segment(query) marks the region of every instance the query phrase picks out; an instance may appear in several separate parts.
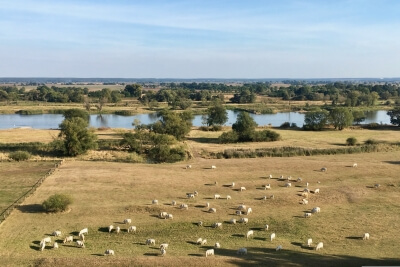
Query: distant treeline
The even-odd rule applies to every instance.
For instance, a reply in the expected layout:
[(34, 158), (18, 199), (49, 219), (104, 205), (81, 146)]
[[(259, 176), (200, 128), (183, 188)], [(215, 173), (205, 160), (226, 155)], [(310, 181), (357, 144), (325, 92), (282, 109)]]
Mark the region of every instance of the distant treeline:
[(109, 102), (117, 103), (125, 97), (131, 97), (139, 99), (143, 104), (156, 106), (158, 102), (166, 102), (174, 108), (178, 108), (185, 109), (191, 106), (192, 101), (209, 101), (216, 98), (224, 100), (224, 94), (229, 93), (233, 95), (229, 102), (236, 103), (254, 103), (258, 95), (263, 96), (276, 97), (285, 100), (328, 101), (332, 101), (332, 105), (357, 106), (371, 106), (375, 105), (377, 100), (386, 100), (393, 99), (399, 103), (400, 88), (399, 84), (386, 83), (384, 84), (364, 83), (338, 82), (323, 84), (312, 84), (301, 82), (297, 82), (294, 84), (282, 86), (278, 86), (269, 82), (260, 82), (239, 84), (217, 83), (183, 83), (172, 83), (159, 83), (158, 90), (144, 90), (147, 88), (141, 84), (127, 84), (123, 90), (111, 90), (107, 88), (97, 91), (89, 92), (88, 88), (74, 87), (66, 87), (39, 85), (36, 89), (32, 90), (26, 91), (24, 87), (20, 88), (13, 86), (0, 86), (0, 101), (15, 101), (20, 100), (54, 102), (66, 103), (68, 102), (83, 103), (87, 98), (104, 103)]

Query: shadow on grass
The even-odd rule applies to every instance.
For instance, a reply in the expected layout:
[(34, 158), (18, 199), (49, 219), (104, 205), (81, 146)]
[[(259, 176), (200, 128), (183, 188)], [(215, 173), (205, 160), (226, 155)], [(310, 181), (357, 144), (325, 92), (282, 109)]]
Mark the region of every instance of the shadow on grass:
[(400, 161), (382, 161), (385, 163), (397, 165), (400, 165)]
[(197, 257), (205, 257), (203, 256), (205, 255), (201, 254), (196, 253), (198, 254), (191, 253), (189, 254), (188, 255), (188, 256)]
[(234, 237), (238, 237), (242, 238), (246, 236), (243, 234), (233, 234), (230, 236)]
[(212, 184), (208, 183), (203, 185), (208, 186), (215, 186), (215, 184), (213, 182)]
[(24, 213), (44, 213), (45, 211), (42, 206), (41, 204), (29, 204), (27, 205), (20, 205), (16, 207), (18, 210)]
[(154, 252), (150, 253), (149, 252), (142, 254), (145, 256), (157, 256), (161, 254), (157, 253), (152, 253)]
[(190, 137), (186, 139), (199, 143), (204, 143), (219, 144), (218, 138), (208, 138), (210, 137), (204, 138), (206, 137), (202, 138), (198, 138)]
[[(108, 227), (99, 227), (98, 230), (99, 232), (108, 233), (109, 233), (109, 231)], [(78, 234), (74, 234), (78, 232), (74, 232), (70, 234), (74, 235), (78, 235), (79, 233)]]
[(196, 205), (193, 207), (198, 208), (206, 208), (206, 206), (204, 205)]
[[(74, 231), (72, 232), (68, 233), (73, 236), (79, 236), (79, 231)], [(107, 233), (108, 231), (108, 227), (103, 227), (107, 229)]]
[(358, 240), (362, 240), (363, 238), (364, 237), (356, 236), (349, 236), (345, 238), (347, 239)]
[(90, 254), (93, 256), (99, 256), (104, 257), (105, 255), (104, 254), (96, 253), (94, 254)]
[(186, 243), (194, 245), (197, 245), (197, 243), (193, 241), (186, 241)]
[(255, 240), (266, 241), (269, 239), (262, 237), (254, 237), (253, 239)]

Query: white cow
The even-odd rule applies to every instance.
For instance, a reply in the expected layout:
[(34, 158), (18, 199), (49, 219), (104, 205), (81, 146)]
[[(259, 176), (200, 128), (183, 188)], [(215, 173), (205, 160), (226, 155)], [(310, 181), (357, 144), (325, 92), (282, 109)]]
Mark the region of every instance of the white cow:
[(212, 164), (211, 169), (216, 169), (216, 167), (217, 166), (213, 165)]
[(78, 235), (84, 234), (88, 234), (88, 228), (85, 228), (81, 230)]
[(76, 243), (77, 247), (85, 248), (84, 242), (80, 240), (77, 240)]
[(161, 256), (165, 256), (166, 254), (166, 249), (163, 248), (160, 250)]
[(320, 193), (320, 189), (318, 188), (314, 190), (314, 194), (316, 194)]
[(230, 221), (231, 224), (236, 224), (236, 219), (232, 218)]
[(130, 226), (127, 231), (128, 233), (132, 232), (136, 233), (136, 226)]
[(41, 244), (51, 243), (51, 237), (49, 236), (44, 238), (43, 238), (40, 243), (41, 247), (43, 245)]
[(155, 245), (155, 239), (147, 239), (146, 241), (146, 245)]
[(124, 224), (131, 224), (132, 222), (132, 220), (130, 219), (124, 219), (123, 223), (124, 221)]
[(108, 249), (104, 252), (104, 256), (110, 255), (114, 256), (115, 255), (114, 250)]
[(215, 194), (214, 197), (214, 199), (220, 199), (221, 195), (220, 197), (220, 194)]
[(214, 246), (216, 248), (220, 248), (220, 246), (221, 248), (220, 243), (216, 242)]
[(363, 238), (363, 240), (369, 240), (370, 236), (369, 233), (364, 233)]
[(216, 208), (211, 208), (207, 211), (210, 213), (216, 213)]
[(326, 166), (325, 168), (324, 166), (322, 169), (321, 167), (321, 172), (326, 172), (327, 170)]
[(245, 191), (246, 189), (243, 185), (241, 188), (240, 186), (240, 191)]
[(278, 251), (282, 250), (283, 246), (282, 248), (282, 245), (278, 245), (280, 246), (277, 246), (276, 251)]
[(354, 163), (353, 166), (353, 168), (356, 168), (358, 166), (357, 163)]
[(152, 204), (157, 205), (158, 204), (158, 200), (157, 199), (153, 199), (155, 200), (152, 200)]
[(165, 219), (168, 213), (166, 212), (160, 212), (159, 216), (160, 217), (158, 218)]
[(313, 242), (311, 238), (310, 237), (307, 241), (307, 246), (310, 247), (311, 247), (311, 246)]
[(319, 213), (320, 211), (320, 207), (316, 207), (312, 209), (311, 212), (312, 213)]
[(287, 183), (286, 182), (285, 187), (291, 187), (291, 183)]
[(231, 199), (231, 196), (229, 195), (227, 195), (226, 199), (229, 200)]
[(323, 248), (323, 243), (321, 242), (319, 242), (316, 247), (316, 250), (319, 250)]
[(267, 231), (268, 231), (269, 227), (269, 225), (267, 223), (264, 227), (264, 230)]
[(238, 221), (241, 223), (247, 224), (248, 222), (248, 218), (242, 218)]
[(68, 242), (73, 242), (74, 240), (73, 236), (69, 236), (65, 238), (63, 242), (64, 244)]
[(108, 228), (109, 233), (111, 233), (111, 232), (114, 228), (114, 226), (113, 225), (109, 225)]
[(160, 249), (167, 249), (168, 248), (168, 244), (167, 243), (163, 243), (160, 245)]
[(54, 242), (53, 247), (53, 249), (58, 249), (59, 247), (57, 242)]
[(197, 245), (201, 245), (203, 240), (202, 238), (198, 238), (196, 242)]
[(249, 207), (247, 210), (247, 213), (246, 214), (248, 215), (252, 213), (252, 208)]
[(304, 217), (306, 218), (310, 218), (312, 215), (312, 213), (304, 213)]
[(116, 228), (116, 233), (119, 234), (121, 229), (120, 228), (118, 225)]
[(254, 235), (254, 231), (253, 230), (249, 230), (246, 234), (246, 238), (248, 239), (250, 237)]
[(270, 237), (271, 242), (272, 241), (276, 238), (276, 234), (274, 233), (272, 233)]
[(207, 250), (206, 251), (206, 257), (211, 256), (215, 255), (214, 254), (214, 249), (209, 249)]
[(54, 236), (58, 236), (57, 237), (61, 236), (62, 232), (61, 234), (61, 231), (57, 231), (59, 230), (55, 231), (51, 234)]

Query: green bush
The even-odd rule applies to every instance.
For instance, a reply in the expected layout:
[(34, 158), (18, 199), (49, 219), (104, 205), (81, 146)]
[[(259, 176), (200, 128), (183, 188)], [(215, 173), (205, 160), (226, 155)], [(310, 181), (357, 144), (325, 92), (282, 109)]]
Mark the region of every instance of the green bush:
[(265, 130), (261, 131), (255, 131), (253, 135), (253, 142), (266, 142), (277, 141), (281, 138), (279, 134), (273, 131), (269, 130)]
[(10, 158), (16, 161), (23, 161), (28, 160), (31, 156), (31, 154), (25, 151), (17, 151), (9, 153), (9, 158)]
[(234, 131), (228, 131), (230, 132), (225, 132), (220, 135), (218, 139), (219, 141), (219, 143), (234, 143), (238, 142), (239, 137), (237, 133)]
[(374, 145), (378, 144), (378, 141), (374, 139), (369, 139), (365, 141), (365, 144), (368, 145)]
[(67, 210), (68, 206), (73, 203), (72, 202), (72, 198), (70, 196), (63, 194), (54, 194), (42, 203), (42, 205), (45, 211), (50, 212), (61, 212)]
[(354, 137), (349, 137), (348, 139), (347, 137), (346, 144), (349, 146), (355, 146), (357, 143), (357, 139)]
[(23, 115), (32, 115), (43, 114), (43, 110), (20, 110), (15, 112), (18, 114)]
[(289, 122), (285, 122), (281, 124), (279, 128), (281, 128), (285, 129), (290, 128), (290, 123)]
[(118, 110), (120, 111), (115, 111), (114, 113), (115, 115), (126, 116), (130, 116), (134, 114), (134, 112), (130, 110)]

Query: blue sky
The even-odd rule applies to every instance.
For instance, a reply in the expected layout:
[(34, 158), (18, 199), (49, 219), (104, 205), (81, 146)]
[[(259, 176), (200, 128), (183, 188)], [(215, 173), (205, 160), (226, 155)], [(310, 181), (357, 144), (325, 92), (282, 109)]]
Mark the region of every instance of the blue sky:
[(0, 77), (106, 77), (139, 78), (305, 78), (400, 77), (400, 0), (321, 0), (317, 1), (275, 0), (191, 0), (137, 1), (73, 0), (69, 1), (39, 0), (0, 0)]

